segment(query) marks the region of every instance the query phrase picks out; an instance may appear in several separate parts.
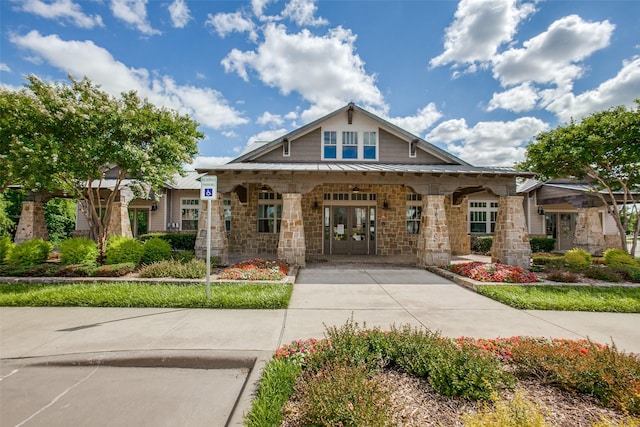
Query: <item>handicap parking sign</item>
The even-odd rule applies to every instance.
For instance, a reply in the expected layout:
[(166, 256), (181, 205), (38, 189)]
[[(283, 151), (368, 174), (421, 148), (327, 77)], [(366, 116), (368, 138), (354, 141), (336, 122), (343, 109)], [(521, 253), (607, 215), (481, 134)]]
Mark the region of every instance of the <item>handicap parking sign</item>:
[(217, 176), (213, 175), (213, 176), (206, 175), (201, 177), (201, 200), (215, 200), (217, 197)]
[(213, 189), (211, 188), (205, 188), (204, 191), (204, 196), (207, 197), (213, 197)]

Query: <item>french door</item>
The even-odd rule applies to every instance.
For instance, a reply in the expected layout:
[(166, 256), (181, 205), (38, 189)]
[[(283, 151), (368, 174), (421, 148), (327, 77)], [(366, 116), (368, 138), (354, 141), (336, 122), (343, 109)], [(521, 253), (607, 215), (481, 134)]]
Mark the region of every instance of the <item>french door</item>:
[(325, 253), (337, 255), (358, 255), (375, 254), (375, 207), (367, 206), (325, 206), (324, 211), (324, 223), (325, 227), (324, 238)]

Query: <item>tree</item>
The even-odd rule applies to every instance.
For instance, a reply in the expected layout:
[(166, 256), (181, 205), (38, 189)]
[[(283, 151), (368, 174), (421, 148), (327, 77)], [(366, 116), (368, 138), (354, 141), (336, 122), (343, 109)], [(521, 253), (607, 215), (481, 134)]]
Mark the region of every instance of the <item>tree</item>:
[[(536, 140), (527, 147), (526, 158), (518, 167), (537, 172), (542, 180), (557, 178), (573, 178), (587, 183), (592, 193), (602, 201), (616, 222), (623, 250), (629, 251), (624, 232), (631, 226), (633, 218), (638, 215), (640, 198), (640, 100), (636, 100), (636, 109), (627, 109), (621, 106), (593, 114), (585, 118), (579, 123), (572, 121), (567, 125), (537, 135)], [(636, 222), (633, 228), (634, 239), (630, 253), (634, 253), (640, 225)]]
[[(175, 173), (182, 173), (183, 164), (191, 162), (197, 151), (197, 143), (204, 135), (197, 130), (198, 124), (188, 116), (169, 109), (156, 107), (147, 100), (140, 99), (135, 92), (123, 93), (117, 98), (107, 94), (85, 77), (79, 81), (69, 76), (70, 83), (47, 83), (34, 76), (29, 76), (27, 86), (20, 91), (0, 90), (0, 133), (3, 143), (0, 152), (0, 168), (9, 172), (0, 180), (0, 190), (14, 183), (33, 191), (64, 192), (80, 201), (79, 207), (87, 217), (93, 238), (98, 241), (102, 255), (105, 251), (109, 224), (117, 197), (126, 190), (134, 191), (141, 198), (170, 180)], [(105, 175), (108, 171), (117, 171), (115, 176), (107, 189)]]

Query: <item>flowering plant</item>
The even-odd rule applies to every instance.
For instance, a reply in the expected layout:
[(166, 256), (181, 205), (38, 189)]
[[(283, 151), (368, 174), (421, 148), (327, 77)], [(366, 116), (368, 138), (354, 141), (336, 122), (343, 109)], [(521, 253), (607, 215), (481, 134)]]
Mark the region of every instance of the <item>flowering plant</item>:
[(478, 281), (485, 282), (527, 283), (537, 282), (537, 276), (524, 268), (495, 263), (487, 264), (479, 262), (469, 262), (467, 263), (455, 264), (443, 267), (446, 269), (460, 275), (465, 276)]
[(331, 342), (326, 339), (319, 340), (315, 338), (311, 338), (304, 340), (296, 340), (288, 344), (286, 344), (277, 349), (274, 355), (275, 359), (289, 359), (291, 358), (296, 359), (302, 362), (306, 361), (311, 355), (332, 348)]
[(289, 268), (287, 264), (280, 261), (270, 261), (259, 258), (256, 258), (235, 264), (225, 270), (219, 275), (218, 279), (235, 280), (281, 280), (288, 274)]

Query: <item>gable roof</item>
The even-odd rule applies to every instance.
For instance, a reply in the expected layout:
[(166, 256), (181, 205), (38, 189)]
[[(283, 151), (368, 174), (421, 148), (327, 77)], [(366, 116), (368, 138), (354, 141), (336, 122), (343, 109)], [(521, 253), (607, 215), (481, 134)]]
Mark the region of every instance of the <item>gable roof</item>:
[(444, 163), (452, 165), (471, 166), (470, 164), (440, 148), (413, 134), (358, 106), (353, 103), (349, 103), (343, 107), (318, 119), (269, 142), (264, 144), (252, 144), (238, 157), (229, 162), (228, 164), (249, 162), (256, 161), (261, 156), (269, 152), (282, 146), (284, 140), (292, 141), (320, 127), (322, 123), (335, 116), (341, 114), (345, 114), (350, 109), (371, 119), (377, 122), (379, 127), (396, 136), (409, 142), (416, 141), (417, 147), (439, 159), (443, 160)]

